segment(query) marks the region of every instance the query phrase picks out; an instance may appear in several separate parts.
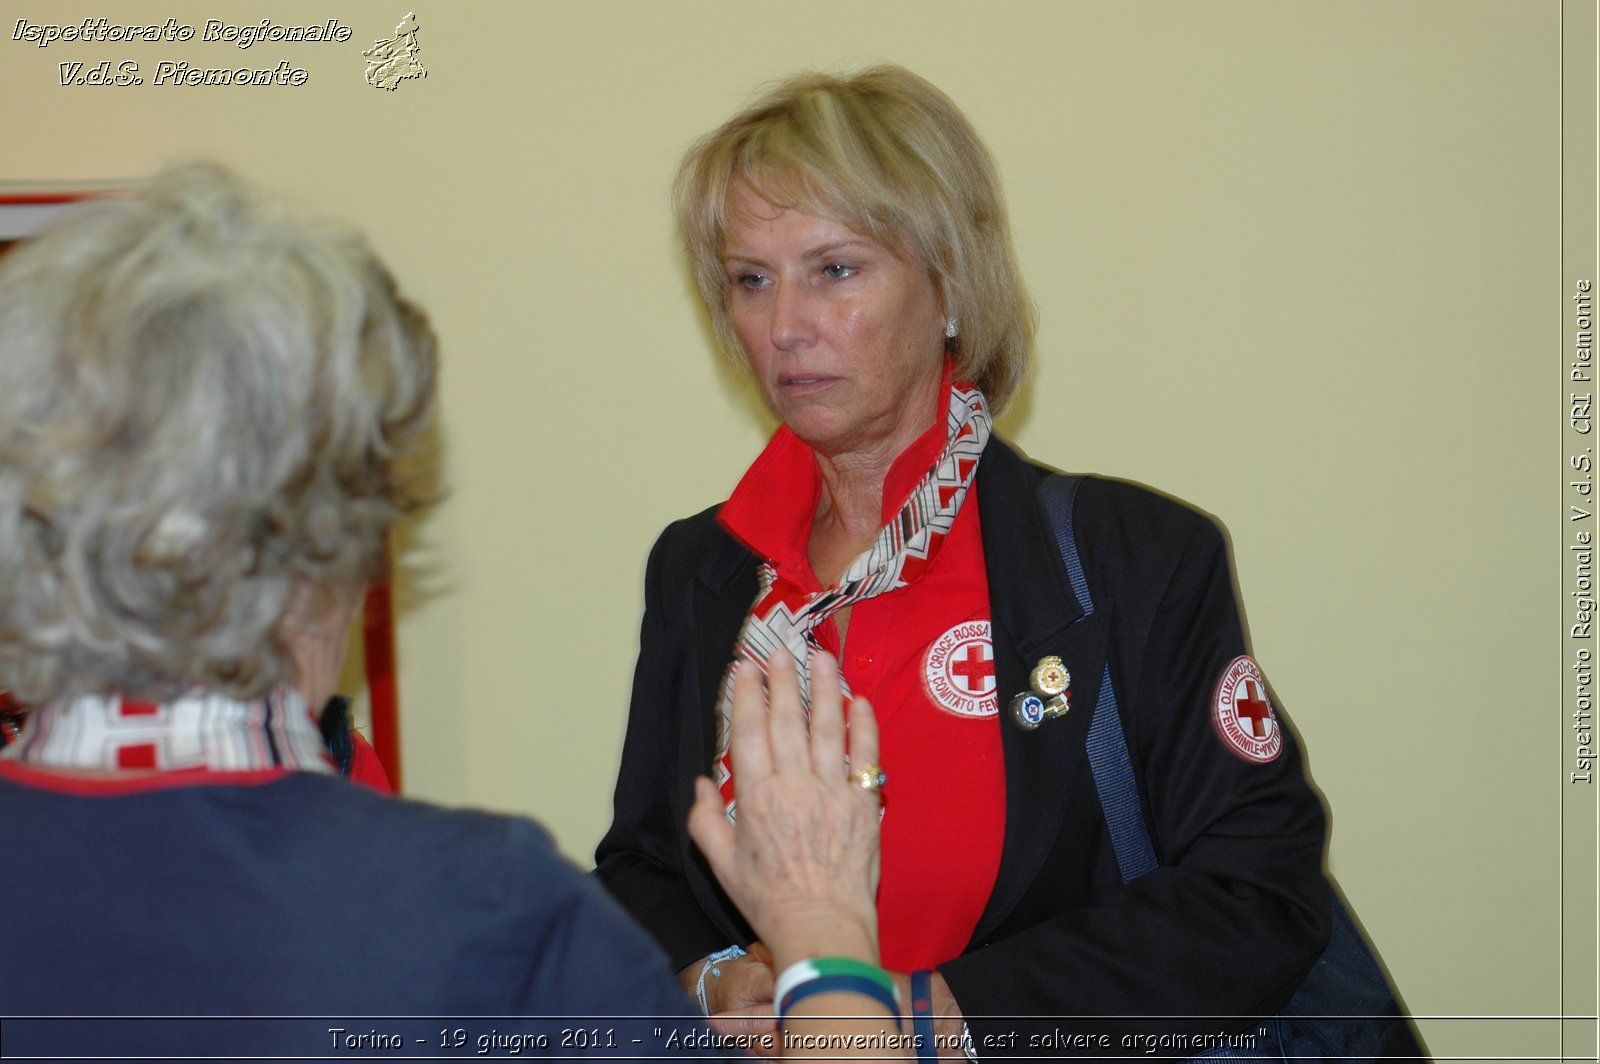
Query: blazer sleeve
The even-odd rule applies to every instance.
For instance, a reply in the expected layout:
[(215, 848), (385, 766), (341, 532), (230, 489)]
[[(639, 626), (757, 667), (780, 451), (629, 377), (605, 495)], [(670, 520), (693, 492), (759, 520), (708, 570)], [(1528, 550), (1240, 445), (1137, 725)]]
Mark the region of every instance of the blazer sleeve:
[(685, 863), (698, 859), (685, 828), (695, 775), (705, 771), (695, 755), (701, 744), (698, 734), (685, 734), (690, 727), (698, 728), (699, 710), (687, 693), (695, 684), (690, 580), (669, 580), (674, 542), (684, 530), (682, 521), (665, 531), (651, 550), (645, 578), (645, 607), (630, 707), (614, 801), (614, 820), (596, 850), (596, 875), (615, 898), (662, 945), (674, 970), (679, 970), (731, 942), (704, 911), (691, 888)]
[[(1330, 915), (1328, 888), (1322, 874), (1325, 817), (1305, 777), (1295, 740), (1278, 716), (1283, 746), (1270, 762), (1251, 761), (1232, 748), (1213, 723), (1214, 698), (1224, 670), (1247, 651), (1224, 540), (1212, 521), (1133, 486), (1085, 480), (1075, 511), (1075, 531), (1097, 611), (1111, 611), (1108, 665), (1161, 867), (1122, 885), (1088, 770), (1083, 771), (1073, 808), (1082, 818), (1100, 818), (1096, 841), (1089, 853), (1058, 854), (1031, 889), (1025, 915), (940, 969), (971, 1024), (979, 1056), (1030, 1055), (1049, 1045), (1026, 1045), (1028, 1037), (1111, 1035), (1111, 1049), (1127, 1052), (1122, 1036), (1192, 1036), (1242, 1028), (1243, 1018), (1271, 1015), (1284, 1004), (1327, 942)], [(1049, 882), (1050, 871), (1073, 859), (1093, 865), (1096, 883), (1078, 904), (1051, 901), (1072, 893)]]

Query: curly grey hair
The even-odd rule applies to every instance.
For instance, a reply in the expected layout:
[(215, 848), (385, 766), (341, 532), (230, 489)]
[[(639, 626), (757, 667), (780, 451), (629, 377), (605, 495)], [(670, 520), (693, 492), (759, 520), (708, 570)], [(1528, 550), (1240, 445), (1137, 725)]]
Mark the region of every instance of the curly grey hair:
[(0, 261), (0, 666), (0, 687), (34, 702), (91, 690), (160, 697), (197, 686), (248, 699), (295, 678), (280, 629), (298, 590), (353, 591), (375, 576), (389, 527), (426, 500), (425, 430), (435, 407), (435, 340), (422, 313), (399, 295), (389, 274), (358, 236), (294, 219), (215, 166), (192, 164), (160, 173), (139, 196), (89, 202)]

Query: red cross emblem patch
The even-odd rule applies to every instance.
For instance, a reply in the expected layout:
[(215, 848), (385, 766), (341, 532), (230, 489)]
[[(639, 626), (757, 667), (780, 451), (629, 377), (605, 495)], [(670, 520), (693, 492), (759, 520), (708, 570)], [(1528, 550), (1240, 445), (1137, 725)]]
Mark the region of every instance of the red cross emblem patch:
[(963, 717), (988, 717), (998, 713), (997, 683), (989, 620), (963, 622), (947, 630), (929, 646), (924, 663), (925, 686), (931, 700), (943, 710)]
[(1218, 734), (1229, 749), (1247, 762), (1264, 763), (1274, 760), (1282, 750), (1282, 731), (1269, 699), (1262, 671), (1252, 658), (1242, 655), (1230, 662), (1218, 683), (1213, 703), (1212, 720)]

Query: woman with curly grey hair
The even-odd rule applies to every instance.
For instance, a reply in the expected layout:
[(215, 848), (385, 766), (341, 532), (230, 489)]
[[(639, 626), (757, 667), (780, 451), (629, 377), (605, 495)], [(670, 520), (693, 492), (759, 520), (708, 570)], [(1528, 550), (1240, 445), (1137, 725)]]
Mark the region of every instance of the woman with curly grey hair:
[[(427, 429), (435, 410), (435, 337), (358, 237), (293, 219), (216, 168), (195, 165), (160, 174), (141, 194), (90, 203), (0, 263), (0, 686), (36, 706), (0, 761), (0, 848), (15, 859), (0, 883), (0, 910), (12, 914), (0, 950), (8, 1013), (49, 1015), (414, 1016), (673, 1016), (691, 1007), (650, 942), (527, 821), (439, 809), (358, 789), (334, 775), (311, 716), (335, 684), (347, 623), (395, 522), (426, 500)], [(739, 683), (740, 745), (758, 781), (750, 824), (731, 832), (710, 798), (696, 830), (728, 888), (752, 907), (795, 975), (790, 1022), (812, 1033), (848, 1033), (864, 1022), (819, 1020), (822, 1011), (886, 1016), (894, 1002), (875, 956), (876, 798), (815, 766), (842, 764), (846, 744), (835, 676), (824, 662), (810, 682), (831, 696), (831, 729), (801, 728), (794, 670), (772, 676), (770, 721), (759, 676)], [(292, 1030), (271, 1038), (260, 1030), (225, 1051), (311, 1052)], [(773, 903), (753, 886), (771, 874), (812, 886)], [(854, 709), (850, 744), (875, 757), (871, 712)], [(784, 817), (762, 817), (760, 791)]]

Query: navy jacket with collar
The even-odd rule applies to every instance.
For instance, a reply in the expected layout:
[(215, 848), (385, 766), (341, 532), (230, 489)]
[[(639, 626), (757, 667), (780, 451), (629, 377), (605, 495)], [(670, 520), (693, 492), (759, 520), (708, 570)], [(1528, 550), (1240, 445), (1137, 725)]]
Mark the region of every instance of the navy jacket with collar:
[[(1288, 728), (1279, 757), (1263, 765), (1233, 754), (1211, 724), (1211, 703), (1222, 671), (1246, 649), (1223, 536), (1208, 518), (1154, 493), (1122, 482), (1086, 477), (1076, 495), (1072, 522), (1095, 610), (1086, 616), (1076, 602), (1036, 491), (1046, 471), (991, 437), (976, 477), (990, 598), (1000, 705), (1028, 687), (1030, 670), (1044, 655), (1062, 656), (1073, 678), (1070, 713), (1029, 732), (1002, 722), (1007, 798), (1006, 838), (994, 889), (964, 954), (939, 967), (970, 1026), (980, 1057), (1068, 1053), (1062, 1041), (1076, 1035), (1116, 1052), (1122, 1034), (1213, 1033), (1242, 1025), (1208, 1018), (1272, 1014), (1291, 994), (1327, 941), (1329, 912), (1323, 872), (1324, 817)], [(712, 509), (669, 526), (650, 554), (638, 667), (611, 828), (597, 849), (597, 874), (682, 967), (732, 942), (749, 943), (751, 931), (716, 884), (685, 830), (696, 775), (706, 773), (714, 754), (718, 688), (756, 587), (758, 560), (721, 529)], [(1085, 738), (1107, 660), (1162, 868), (1122, 886), (1085, 753)], [(1149, 1017), (1113, 1025), (1095, 1017)], [(960, 839), (950, 839), (950, 859), (960, 861)]]

